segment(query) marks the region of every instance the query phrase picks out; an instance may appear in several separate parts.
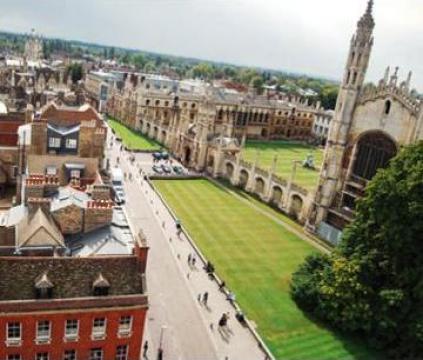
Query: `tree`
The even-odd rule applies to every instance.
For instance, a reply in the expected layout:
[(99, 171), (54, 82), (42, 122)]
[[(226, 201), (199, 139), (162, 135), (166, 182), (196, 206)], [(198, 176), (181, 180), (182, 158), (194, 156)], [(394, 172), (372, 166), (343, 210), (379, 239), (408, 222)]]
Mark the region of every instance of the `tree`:
[(253, 88), (260, 94), (262, 93), (264, 82), (263, 78), (260, 76), (256, 76), (252, 78), (251, 83), (250, 83)]
[(209, 79), (213, 77), (213, 69), (211, 65), (207, 63), (199, 63), (193, 67), (192, 71), (195, 78)]
[(338, 87), (339, 86), (330, 84), (331, 85), (327, 85), (323, 86), (318, 98), (321, 102), (321, 105), (326, 109), (335, 109), (338, 93)]
[(367, 187), (365, 196), (357, 204), (355, 219), (351, 225), (345, 229), (341, 244), (331, 255), (315, 255), (308, 258), (293, 275), (291, 287), (291, 294), (300, 307), (343, 331), (361, 334), (374, 346), (386, 350), (388, 356), (406, 358), (417, 358), (423, 354), (423, 243), (422, 239), (423, 227), (423, 140), (419, 143), (405, 148), (391, 161), (387, 169), (379, 170)]
[(141, 70), (144, 66), (146, 64), (146, 60), (144, 56), (141, 54), (136, 54), (136, 55), (132, 57), (132, 62), (135, 67), (139, 70)]
[(68, 69), (68, 73), (71, 77), (73, 85), (83, 78), (83, 70), (82, 65), (77, 63), (72, 63), (74, 64), (69, 65)]

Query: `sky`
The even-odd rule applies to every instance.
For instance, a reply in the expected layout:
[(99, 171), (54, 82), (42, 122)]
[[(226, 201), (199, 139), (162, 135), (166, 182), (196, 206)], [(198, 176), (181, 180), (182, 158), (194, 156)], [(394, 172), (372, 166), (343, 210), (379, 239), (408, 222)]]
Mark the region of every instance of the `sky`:
[[(342, 77), (350, 39), (356, 28), (356, 23), (365, 10), (368, 0), (58, 0), (0, 0), (0, 30), (27, 32), (33, 27), (42, 35), (138, 49), (167, 54), (178, 55), (243, 65), (262, 67), (312, 75), (338, 80)], [(378, 81), (383, 75), (385, 68), (399, 66), (399, 78), (405, 78), (409, 70), (413, 71), (412, 86), (423, 93), (423, 0), (375, 0), (374, 15), (376, 26), (374, 34), (375, 42), (366, 81)]]

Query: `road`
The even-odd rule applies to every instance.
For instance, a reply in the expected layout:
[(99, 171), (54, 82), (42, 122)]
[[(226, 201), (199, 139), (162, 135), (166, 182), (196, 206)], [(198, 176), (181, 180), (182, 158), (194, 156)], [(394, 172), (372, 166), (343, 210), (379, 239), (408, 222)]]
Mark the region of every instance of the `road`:
[[(148, 360), (156, 359), (161, 337), (164, 359), (181, 360), (246, 360), (265, 359), (265, 355), (250, 332), (235, 319), (233, 309), (218, 288), (217, 284), (209, 279), (198, 258), (194, 267), (188, 265), (187, 256), (196, 252), (186, 238), (178, 238), (174, 221), (158, 197), (139, 174), (139, 168), (151, 167), (150, 155), (138, 154), (133, 165), (128, 160), (130, 154), (120, 151), (120, 144), (115, 141), (110, 149), (110, 137), (107, 152), (112, 167), (116, 165), (116, 157), (120, 157), (120, 166), (124, 172), (132, 174), (132, 181), (125, 180), (126, 203), (125, 209), (131, 224), (136, 232), (142, 230), (150, 247), (147, 268), (147, 289), (150, 305), (146, 327), (145, 337), (149, 343)], [(218, 328), (217, 323), (222, 313), (230, 313), (228, 332), (221, 332)], [(196, 298), (206, 290), (209, 294), (208, 306), (204, 306)]]

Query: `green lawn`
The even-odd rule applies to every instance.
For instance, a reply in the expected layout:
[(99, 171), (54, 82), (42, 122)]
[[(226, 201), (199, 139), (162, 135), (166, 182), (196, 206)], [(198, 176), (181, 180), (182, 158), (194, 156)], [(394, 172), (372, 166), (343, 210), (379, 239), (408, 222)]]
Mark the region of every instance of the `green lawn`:
[(301, 360), (316, 359), (368, 359), (372, 358), (366, 347), (352, 340), (344, 338), (308, 319), (296, 306), (289, 296), (289, 284), (292, 273), (303, 260), (306, 255), (316, 251), (310, 244), (291, 233), (280, 224), (246, 204), (228, 191), (206, 180), (155, 180), (155, 185), (175, 212), (196, 242), (205, 256), (215, 265), (217, 273), (235, 293), (243, 310), (258, 326), (258, 331), (278, 359), (297, 359)]
[(157, 142), (139, 133), (138, 133), (119, 122), (113, 119), (109, 118), (108, 123), (113, 129), (118, 137), (122, 139), (124, 145), (128, 148), (132, 150), (159, 150), (162, 146)]
[(289, 180), (292, 169), (292, 160), (298, 160), (303, 161), (310, 152), (314, 157), (314, 162), (317, 170), (304, 169), (301, 164), (297, 164), (297, 170), (294, 179), (295, 183), (309, 190), (313, 190), (316, 186), (319, 175), (319, 169), (322, 163), (323, 157), (323, 150), (310, 146), (284, 141), (248, 141), (243, 152), (243, 158), (248, 161), (253, 162), (255, 161), (257, 150), (259, 151), (259, 167), (268, 170), (271, 166), (275, 155), (278, 156), (276, 171), (277, 175)]

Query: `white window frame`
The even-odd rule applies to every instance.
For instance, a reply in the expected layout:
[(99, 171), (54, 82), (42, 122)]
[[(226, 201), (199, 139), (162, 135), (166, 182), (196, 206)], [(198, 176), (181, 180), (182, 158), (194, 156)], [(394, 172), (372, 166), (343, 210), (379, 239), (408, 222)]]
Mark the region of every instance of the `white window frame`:
[(60, 148), (61, 146), (61, 138), (59, 137), (49, 137), (49, 147), (52, 148)]
[[(91, 348), (90, 351), (90, 355), (89, 360), (103, 360), (104, 352), (102, 348)], [(100, 353), (100, 357), (99, 357), (96, 355), (93, 356), (93, 351), (99, 351)]]
[(19, 354), (11, 354), (7, 355), (7, 360), (21, 360), (21, 355)]
[[(128, 360), (128, 352), (129, 348), (127, 344), (121, 344), (116, 347), (116, 353), (115, 360)], [(124, 348), (124, 353), (120, 352), (120, 349)]]
[[(129, 335), (130, 335), (132, 330), (133, 316), (131, 315), (124, 315), (119, 318), (118, 334), (122, 336)], [(121, 321), (127, 318), (129, 318), (129, 322), (128, 324), (125, 320), (125, 324)]]
[[(77, 319), (66, 319), (65, 321), (64, 330), (64, 334), (65, 340), (70, 341), (75, 341), (78, 339), (79, 333), (79, 320)], [(72, 322), (70, 321), (76, 321), (76, 331), (69, 332), (68, 329), (68, 322)]]
[[(35, 358), (35, 360), (49, 360), (50, 358), (49, 353), (47, 352), (39, 352), (41, 353), (36, 353)], [(46, 355), (47, 355), (47, 357), (43, 356)]]
[[(7, 346), (19, 346), (21, 345), (22, 337), (22, 323), (17, 321), (11, 321), (6, 324), (6, 342)], [(12, 324), (19, 324), (19, 337), (9, 337), (9, 325), (11, 325)]]
[[(107, 323), (107, 319), (104, 317), (100, 318), (95, 318), (93, 319), (92, 328), (92, 338), (93, 340), (100, 339), (104, 339), (106, 336)], [(95, 325), (96, 321), (100, 321), (98, 320), (103, 320), (103, 324), (101, 327)]]
[(65, 145), (67, 149), (76, 149), (77, 147), (77, 139), (69, 138), (70, 139), (66, 139), (66, 141)]
[[(77, 351), (74, 349), (66, 349), (63, 354), (63, 360), (77, 360)], [(71, 354), (66, 354), (66, 352), (74, 352)], [(72, 357), (69, 357), (70, 356)]]
[[(51, 329), (52, 325), (50, 320), (40, 320), (36, 322), (36, 342), (39, 343), (45, 343), (50, 341), (51, 339)], [(41, 323), (47, 323), (48, 325), (48, 330), (46, 334), (40, 334), (40, 327)], [(45, 330), (42, 331), (45, 332)]]
[(50, 165), (46, 167), (46, 175), (57, 175), (57, 167), (53, 165)]
[(70, 176), (71, 178), (80, 179), (81, 174), (81, 170), (77, 169), (72, 169), (70, 172)]

